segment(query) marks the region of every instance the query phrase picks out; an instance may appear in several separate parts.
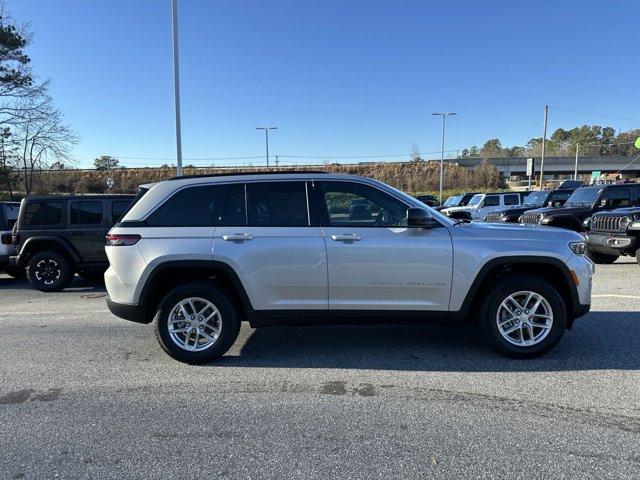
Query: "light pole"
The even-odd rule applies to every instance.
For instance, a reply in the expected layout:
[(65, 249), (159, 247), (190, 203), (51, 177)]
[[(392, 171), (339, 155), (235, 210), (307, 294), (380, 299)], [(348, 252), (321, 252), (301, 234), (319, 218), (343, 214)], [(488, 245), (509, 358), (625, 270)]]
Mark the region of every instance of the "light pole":
[(441, 206), (442, 204), (443, 181), (444, 167), (443, 168), (444, 161), (444, 153), (445, 131), (445, 122), (446, 116), (453, 115), (457, 114), (454, 112), (435, 112), (431, 115), (442, 116), (442, 133), (441, 154), (440, 171), (439, 194), (439, 202)]
[(263, 130), (265, 131), (265, 135), (266, 157), (266, 162), (268, 168), (269, 166), (269, 135), (268, 137), (269, 130), (274, 130), (278, 128), (279, 127), (265, 126), (263, 127), (256, 127), (257, 130)]
[(182, 159), (181, 130), (180, 103), (179, 69), (178, 31), (178, 21), (177, 0), (172, 0), (172, 25), (173, 47), (174, 86), (175, 120), (177, 159), (177, 176), (183, 176)]

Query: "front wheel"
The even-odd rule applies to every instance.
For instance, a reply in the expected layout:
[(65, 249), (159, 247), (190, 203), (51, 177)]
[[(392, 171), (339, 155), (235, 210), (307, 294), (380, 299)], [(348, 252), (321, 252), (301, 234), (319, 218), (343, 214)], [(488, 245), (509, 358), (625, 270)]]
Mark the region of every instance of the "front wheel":
[(198, 364), (210, 362), (224, 355), (234, 342), (239, 334), (240, 323), (236, 310), (226, 294), (212, 285), (201, 283), (194, 283), (178, 287), (171, 291), (160, 303), (154, 319), (156, 337), (164, 350), (175, 359), (192, 364)]
[(541, 278), (533, 275), (513, 274), (500, 279), (486, 296), (480, 307), (479, 327), (487, 344), (500, 353), (511, 358), (534, 358), (542, 355), (553, 349), (560, 340), (567, 326), (567, 314), (564, 300), (553, 286)]
[(30, 258), (26, 269), (26, 273), (28, 280), (34, 288), (44, 292), (51, 292), (63, 290), (69, 285), (73, 277), (73, 270), (70, 263), (65, 256), (55, 251), (44, 251), (35, 254)]
[(589, 250), (589, 254), (588, 255), (591, 260), (596, 264), (611, 264), (615, 262), (619, 257), (618, 255), (613, 255), (605, 254)]

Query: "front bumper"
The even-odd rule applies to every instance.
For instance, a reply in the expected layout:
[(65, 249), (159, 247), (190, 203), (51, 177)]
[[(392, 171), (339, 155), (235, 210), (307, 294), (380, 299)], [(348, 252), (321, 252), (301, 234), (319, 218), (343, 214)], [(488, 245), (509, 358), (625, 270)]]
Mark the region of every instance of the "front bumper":
[(149, 317), (145, 308), (140, 305), (133, 305), (114, 302), (111, 298), (107, 296), (106, 301), (108, 307), (112, 314), (120, 318), (137, 323), (141, 323), (145, 324), (150, 323), (151, 319)]
[(634, 254), (637, 247), (636, 237), (619, 234), (612, 234), (589, 232), (586, 237), (587, 244), (589, 249), (596, 252), (613, 255)]

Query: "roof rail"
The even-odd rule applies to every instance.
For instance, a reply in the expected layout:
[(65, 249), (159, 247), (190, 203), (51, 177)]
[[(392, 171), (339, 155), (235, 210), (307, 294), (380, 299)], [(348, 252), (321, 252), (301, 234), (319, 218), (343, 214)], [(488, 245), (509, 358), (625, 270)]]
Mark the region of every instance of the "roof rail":
[(281, 170), (277, 171), (246, 171), (230, 173), (220, 173), (196, 175), (189, 175), (177, 176), (167, 179), (170, 180), (176, 180), (196, 178), (221, 177), (230, 176), (264, 175), (291, 174), (326, 174), (329, 172), (317, 170)]

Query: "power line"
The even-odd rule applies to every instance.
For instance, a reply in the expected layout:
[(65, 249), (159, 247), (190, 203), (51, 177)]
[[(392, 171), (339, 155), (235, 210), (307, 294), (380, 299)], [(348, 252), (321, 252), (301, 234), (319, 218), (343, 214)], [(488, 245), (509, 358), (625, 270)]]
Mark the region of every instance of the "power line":
[(631, 121), (640, 122), (640, 119), (610, 115), (602, 114), (598, 114), (586, 112), (572, 110), (553, 107), (548, 108), (553, 110), (565, 112), (578, 114), (591, 116), (596, 117), (609, 118), (623, 120)]

